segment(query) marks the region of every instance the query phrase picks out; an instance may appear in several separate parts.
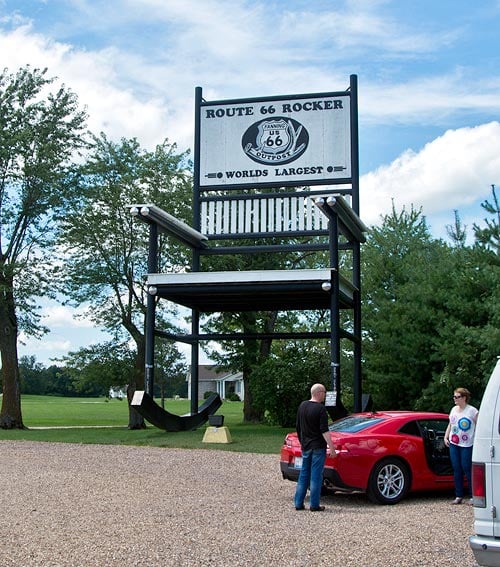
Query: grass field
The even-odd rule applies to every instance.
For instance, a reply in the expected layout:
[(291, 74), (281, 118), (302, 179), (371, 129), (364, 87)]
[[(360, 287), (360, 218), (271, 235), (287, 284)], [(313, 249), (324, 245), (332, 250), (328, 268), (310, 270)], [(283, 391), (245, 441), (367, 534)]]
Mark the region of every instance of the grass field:
[[(132, 445), (177, 448), (197, 448), (260, 453), (279, 453), (285, 434), (290, 430), (275, 426), (243, 424), (243, 402), (224, 402), (217, 414), (224, 415), (224, 425), (228, 427), (232, 440), (230, 444), (202, 443), (206, 425), (195, 431), (179, 432), (166, 432), (148, 424), (147, 429), (131, 431), (127, 429), (128, 419), (127, 401), (114, 399), (107, 401), (103, 398), (68, 398), (48, 396), (33, 396), (27, 395), (22, 397), (22, 408), (23, 420), (26, 430), (0, 430), (0, 440), (23, 440), (96, 444)], [(186, 400), (170, 400), (165, 401), (165, 408), (170, 412), (181, 415), (190, 412), (190, 402)]]

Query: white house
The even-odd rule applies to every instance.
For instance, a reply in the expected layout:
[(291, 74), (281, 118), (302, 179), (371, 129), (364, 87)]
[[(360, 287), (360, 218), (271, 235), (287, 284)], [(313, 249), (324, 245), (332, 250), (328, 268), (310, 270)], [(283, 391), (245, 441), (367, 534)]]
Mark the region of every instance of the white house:
[(126, 387), (110, 387), (108, 395), (109, 398), (112, 398), (123, 399), (127, 397), (126, 391)]
[[(230, 372), (221, 370), (215, 365), (199, 365), (199, 375), (198, 396), (199, 400), (204, 399), (204, 394), (209, 391), (218, 393), (222, 399), (228, 398), (233, 393), (237, 394), (242, 402), (244, 399), (243, 372)], [(191, 372), (188, 375), (188, 395), (190, 398), (191, 386)]]

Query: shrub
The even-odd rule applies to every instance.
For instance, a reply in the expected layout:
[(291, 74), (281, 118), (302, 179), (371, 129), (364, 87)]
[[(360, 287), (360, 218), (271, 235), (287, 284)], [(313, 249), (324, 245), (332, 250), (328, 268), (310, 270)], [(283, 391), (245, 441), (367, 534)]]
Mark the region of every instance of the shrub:
[(214, 394), (217, 394), (217, 392), (211, 391), (206, 391), (203, 396), (203, 399), (207, 399)]
[(301, 401), (310, 398), (310, 386), (318, 381), (328, 386), (329, 379), (328, 368), (328, 352), (324, 349), (304, 349), (290, 346), (281, 352), (279, 357), (272, 357), (268, 359), (259, 367), (252, 370), (251, 380), (255, 406), (263, 413), (267, 422), (274, 425), (278, 424), (284, 427), (294, 427), (297, 409)]

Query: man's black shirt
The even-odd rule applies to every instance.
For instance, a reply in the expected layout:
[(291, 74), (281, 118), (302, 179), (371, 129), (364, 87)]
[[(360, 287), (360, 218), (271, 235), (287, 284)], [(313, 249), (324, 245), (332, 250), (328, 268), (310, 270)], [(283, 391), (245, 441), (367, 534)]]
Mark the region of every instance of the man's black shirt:
[(296, 427), (298, 436), (301, 446), (303, 452), (308, 450), (326, 448), (327, 444), (322, 434), (328, 431), (328, 415), (323, 403), (314, 402), (309, 400), (301, 403), (297, 413)]

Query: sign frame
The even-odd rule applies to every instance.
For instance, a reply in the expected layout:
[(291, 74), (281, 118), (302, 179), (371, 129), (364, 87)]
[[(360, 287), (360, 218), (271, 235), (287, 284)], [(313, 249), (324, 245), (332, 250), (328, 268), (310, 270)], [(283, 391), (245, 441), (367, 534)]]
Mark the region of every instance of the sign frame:
[(351, 90), (331, 92), (208, 101), (202, 98), (201, 87), (196, 87), (195, 129), (195, 178), (200, 191), (323, 185), (350, 185), (355, 177), (353, 149), (357, 152), (357, 100), (353, 99)]

